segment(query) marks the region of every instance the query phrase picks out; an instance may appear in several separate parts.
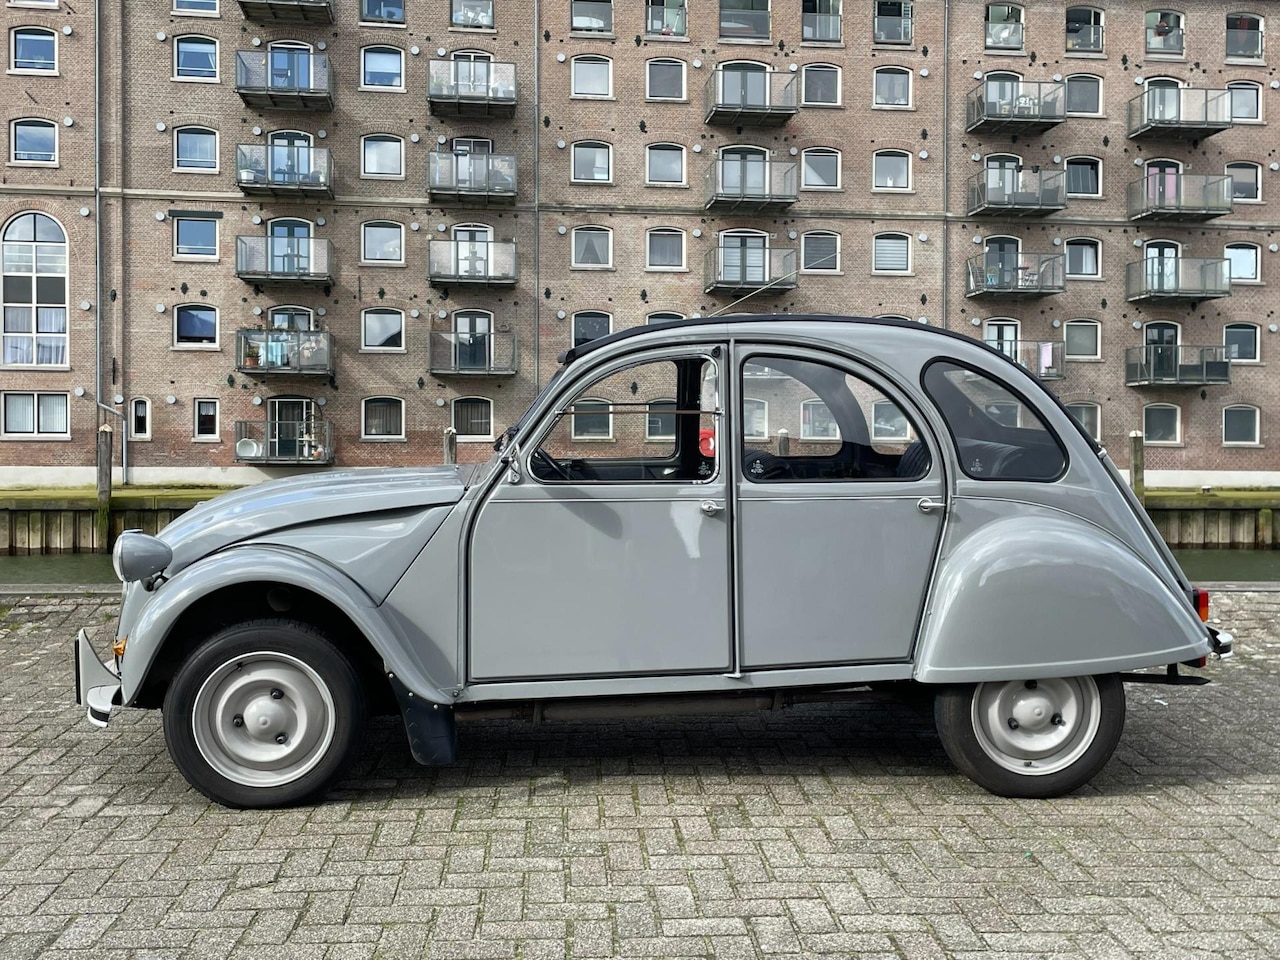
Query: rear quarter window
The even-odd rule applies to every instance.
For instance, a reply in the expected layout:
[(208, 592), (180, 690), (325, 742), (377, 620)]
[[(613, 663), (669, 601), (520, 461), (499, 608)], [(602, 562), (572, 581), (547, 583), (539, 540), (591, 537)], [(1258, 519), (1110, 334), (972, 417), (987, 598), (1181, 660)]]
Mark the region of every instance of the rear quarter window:
[(922, 377), (923, 387), (947, 422), (961, 468), (966, 475), (976, 480), (1053, 481), (1065, 474), (1067, 463), (1066, 453), (1059, 439), (1029, 401), (994, 376), (945, 360), (936, 360), (927, 367)]

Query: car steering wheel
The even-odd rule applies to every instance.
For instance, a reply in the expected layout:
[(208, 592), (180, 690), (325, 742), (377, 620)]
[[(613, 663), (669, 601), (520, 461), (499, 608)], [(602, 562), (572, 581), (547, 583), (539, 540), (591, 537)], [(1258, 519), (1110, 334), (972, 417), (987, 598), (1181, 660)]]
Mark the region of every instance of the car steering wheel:
[(572, 482), (573, 478), (565, 467), (561, 463), (551, 456), (543, 448), (538, 448), (532, 455), (531, 460), (535, 461), (545, 467), (560, 480), (568, 482)]

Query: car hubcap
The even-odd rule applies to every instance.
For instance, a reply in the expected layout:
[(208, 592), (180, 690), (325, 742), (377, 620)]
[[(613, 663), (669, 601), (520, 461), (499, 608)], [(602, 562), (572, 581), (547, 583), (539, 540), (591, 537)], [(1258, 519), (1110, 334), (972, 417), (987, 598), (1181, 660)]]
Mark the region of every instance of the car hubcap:
[(194, 701), (192, 716), (195, 742), (206, 762), (223, 777), (239, 784), (257, 787), (280, 786), (302, 777), (323, 758), (334, 738), (335, 712), (332, 696), (326, 684), (309, 665), (283, 653), (259, 652), (232, 659), (214, 670), (201, 687)]
[(1100, 697), (1094, 679), (1087, 677), (979, 684), (972, 697), (972, 721), (979, 744), (991, 759), (1007, 769), (1024, 775), (1046, 775), (1067, 768), (1086, 752), (1097, 734), (1101, 712)]

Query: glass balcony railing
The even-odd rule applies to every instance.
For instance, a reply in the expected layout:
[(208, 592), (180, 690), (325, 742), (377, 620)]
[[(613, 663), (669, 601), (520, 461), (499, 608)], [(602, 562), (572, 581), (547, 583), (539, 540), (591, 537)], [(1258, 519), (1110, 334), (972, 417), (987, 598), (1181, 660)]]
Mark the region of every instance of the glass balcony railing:
[(705, 281), (705, 292), (733, 293), (765, 289), (782, 291), (794, 288), (797, 284), (797, 251), (793, 248), (771, 248), (751, 246), (728, 245), (708, 250), (704, 259)]
[(721, 125), (768, 126), (782, 126), (798, 112), (797, 74), (759, 70), (743, 70), (730, 67), (715, 69), (705, 85), (706, 123)]
[(1126, 265), (1126, 296), (1129, 301), (1195, 301), (1231, 296), (1231, 286), (1229, 260), (1219, 258), (1175, 257), (1151, 257)]
[(247, 106), (266, 109), (314, 110), (332, 110), (334, 81), (328, 57), (305, 48), (275, 47), (262, 50), (236, 51), (236, 91)]
[(330, 375), (334, 370), (331, 334), (323, 331), (305, 331), (246, 329), (237, 332), (236, 348), (237, 354), (236, 366), (239, 371), (252, 375), (269, 374)]
[(325, 24), (333, 22), (333, 8), (331, 0), (238, 0), (244, 19), (265, 23), (306, 23)]
[(707, 192), (706, 209), (748, 212), (783, 208), (797, 202), (797, 165), (793, 162), (776, 162), (751, 159), (725, 158), (714, 161), (705, 176)]
[(513, 202), (517, 192), (516, 159), (514, 155), (442, 152), (428, 154), (428, 191), (435, 198), (475, 199), (490, 202)]
[(328, 283), (332, 282), (330, 241), (304, 237), (237, 236), (236, 241), (236, 274), (240, 279), (252, 282), (279, 281), (283, 282)]
[(325, 148), (317, 148), (309, 145), (241, 144), (236, 148), (236, 182), (241, 191), (247, 195), (288, 196), (314, 196), (333, 197), (334, 169), (330, 152)]
[(596, 0), (571, 0), (571, 27), (572, 31), (613, 33), (613, 4), (609, 2), (596, 2)]
[(510, 117), (514, 115), (517, 98), (516, 64), (481, 60), (433, 60), (429, 63), (428, 86), (428, 101), (432, 113), (443, 116)]
[(1184, 40), (1184, 31), (1180, 28), (1160, 27), (1146, 27), (1146, 53), (1153, 54), (1183, 55), (1185, 51)]
[(649, 4), (646, 10), (646, 32), (651, 35), (668, 36), (685, 36), (687, 32), (687, 24), (686, 11), (683, 7), (673, 7), (660, 4)]
[(1232, 124), (1231, 105), (1231, 91), (1207, 89), (1160, 86), (1147, 89), (1130, 100), (1127, 106), (1128, 136), (1132, 138), (1145, 137), (1169, 137), (1183, 139), (1199, 139), (1230, 128)]
[(429, 338), (429, 373), (438, 376), (512, 376), (518, 372), (518, 343), (516, 334), (509, 332), (477, 332), (467, 333), (431, 332)]
[(451, 25), (458, 28), (489, 29), (494, 28), (494, 13), (493, 0), (452, 0)]
[(1170, 171), (1157, 171), (1129, 184), (1126, 189), (1127, 216), (1131, 219), (1199, 221), (1230, 214), (1233, 208), (1232, 178), (1228, 176), (1183, 174)]
[(1010, 215), (1043, 215), (1064, 209), (1067, 205), (1065, 186), (1065, 171), (1053, 169), (1049, 170), (994, 168), (983, 171), (966, 181), (967, 214)]
[(913, 40), (913, 22), (911, 17), (874, 16), (873, 21), (873, 39), (875, 43), (892, 44), (911, 44)]
[(1102, 53), (1104, 49), (1104, 26), (1100, 24), (1089, 24), (1068, 22), (1066, 26), (1065, 49), (1069, 52), (1094, 53)]
[(989, 79), (971, 91), (966, 98), (966, 130), (970, 132), (995, 132), (1004, 130), (1008, 132), (1038, 133), (1066, 120), (1066, 88), (1064, 83)]
[(1013, 253), (989, 253), (970, 259), (967, 266), (966, 293), (967, 297), (996, 296), (1014, 298), (1032, 298), (1060, 293), (1065, 290), (1065, 257), (1061, 254)]
[(988, 345), (1009, 357), (1023, 367), (1043, 380), (1061, 380), (1064, 376), (1064, 366), (1063, 361), (1065, 344), (1061, 341), (1042, 341), (1004, 340), (1002, 341), (987, 341)]
[(518, 279), (517, 243), (505, 241), (432, 240), (429, 245), (428, 279), (433, 284), (475, 284), (489, 286), (512, 286)]
[(1153, 344), (1125, 349), (1125, 386), (1157, 385), (1161, 386), (1227, 384), (1231, 382), (1230, 363), (1225, 345), (1197, 346), (1177, 344)]
[(719, 17), (719, 36), (723, 39), (769, 39), (771, 26), (770, 10), (727, 9), (722, 4)]
[(985, 45), (987, 49), (1006, 50), (1022, 50), (1024, 45), (1024, 25), (1019, 22), (987, 22), (986, 27)]
[(842, 15), (836, 14), (804, 13), (802, 17), (802, 39), (806, 41), (831, 42), (839, 42), (842, 38)]
[(1261, 59), (1263, 55), (1263, 35), (1261, 30), (1255, 29), (1239, 29), (1231, 28), (1226, 31), (1226, 55), (1233, 58), (1250, 59)]
[(236, 421), (235, 426), (235, 462), (270, 465), (319, 466), (334, 463), (334, 451), (332, 426), (330, 422), (322, 420), (288, 421), (284, 420), (267, 420), (263, 421)]

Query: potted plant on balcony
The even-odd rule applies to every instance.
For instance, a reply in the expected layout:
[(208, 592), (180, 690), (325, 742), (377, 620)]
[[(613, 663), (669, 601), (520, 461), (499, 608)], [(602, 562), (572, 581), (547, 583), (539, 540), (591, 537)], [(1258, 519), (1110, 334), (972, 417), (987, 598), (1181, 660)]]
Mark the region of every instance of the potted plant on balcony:
[(258, 343), (254, 341), (248, 341), (245, 345), (243, 359), (245, 368), (256, 368), (259, 366), (260, 354), (260, 347)]

